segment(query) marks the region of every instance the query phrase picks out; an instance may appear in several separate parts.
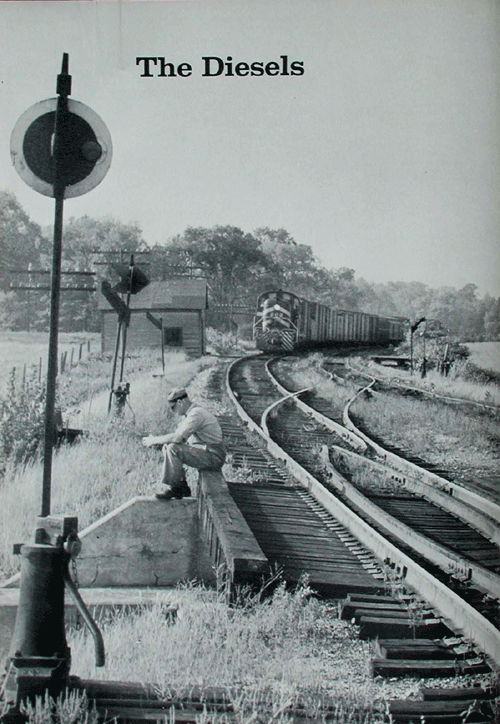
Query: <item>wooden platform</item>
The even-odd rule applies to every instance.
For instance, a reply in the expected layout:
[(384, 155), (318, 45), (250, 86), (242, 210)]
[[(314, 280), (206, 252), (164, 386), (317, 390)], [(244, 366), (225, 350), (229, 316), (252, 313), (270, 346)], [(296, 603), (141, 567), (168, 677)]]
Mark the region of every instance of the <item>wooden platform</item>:
[(303, 490), (280, 485), (266, 484), (256, 484), (252, 485), (228, 482), (229, 489), (258, 543), (270, 562), (283, 568), (285, 578), (291, 581), (298, 581), (304, 574), (308, 574), (312, 586), (325, 595), (339, 597), (353, 591), (376, 592), (383, 588), (382, 584), (368, 573), (360, 558), (346, 546), (340, 536), (325, 523), (305, 501)]

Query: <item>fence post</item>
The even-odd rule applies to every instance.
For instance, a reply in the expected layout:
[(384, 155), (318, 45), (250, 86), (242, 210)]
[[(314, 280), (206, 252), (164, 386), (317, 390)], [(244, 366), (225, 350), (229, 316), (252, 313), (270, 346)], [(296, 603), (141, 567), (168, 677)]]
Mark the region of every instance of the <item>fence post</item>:
[(73, 367), (74, 353), (74, 348), (72, 348), (71, 351), (70, 365), (70, 369), (74, 368)]
[(80, 343), (79, 352), (79, 363), (82, 359), (82, 354), (83, 348), (84, 342)]
[(90, 355), (91, 345), (90, 338), (87, 342), (87, 350), (89, 357)]

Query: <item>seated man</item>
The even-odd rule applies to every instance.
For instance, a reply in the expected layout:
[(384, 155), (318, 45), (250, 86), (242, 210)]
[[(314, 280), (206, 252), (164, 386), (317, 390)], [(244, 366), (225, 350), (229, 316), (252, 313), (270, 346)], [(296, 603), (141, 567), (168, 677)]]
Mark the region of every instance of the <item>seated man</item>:
[[(157, 494), (156, 497), (163, 500), (178, 499), (192, 495), (190, 489), (186, 482), (183, 464), (199, 469), (221, 469), (226, 455), (221, 427), (213, 414), (190, 400), (185, 389), (178, 388), (172, 390), (168, 396), (171, 410), (184, 417), (174, 432), (158, 436), (149, 435), (141, 440), (144, 446), (162, 445), (164, 459), (162, 481), (169, 488), (163, 493)], [(191, 436), (195, 445), (188, 445), (187, 441)]]

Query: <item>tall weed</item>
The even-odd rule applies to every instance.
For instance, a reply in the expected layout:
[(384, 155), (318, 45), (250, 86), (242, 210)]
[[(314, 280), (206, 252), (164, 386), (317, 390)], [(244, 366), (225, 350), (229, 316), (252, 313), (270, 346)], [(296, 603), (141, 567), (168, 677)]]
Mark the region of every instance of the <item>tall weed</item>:
[(47, 693), (44, 698), (36, 697), (35, 703), (28, 702), (27, 704), (21, 706), (21, 712), (28, 717), (28, 724), (97, 724), (99, 720), (97, 713), (94, 708), (89, 705), (86, 694), (77, 691), (73, 691), (60, 696), (55, 702)]
[(0, 474), (4, 473), (9, 458), (16, 464), (23, 464), (35, 458), (44, 434), (45, 387), (41, 384), (32, 372), (24, 381), (17, 381), (14, 368), (9, 376), (5, 397), (0, 398)]
[(369, 645), (357, 638), (351, 625), (338, 619), (337, 609), (314, 598), (305, 580), (294, 592), (279, 584), (268, 599), (252, 595), (236, 607), (229, 607), (218, 593), (199, 586), (185, 587), (174, 624), (160, 603), (131, 615), (118, 614), (102, 626), (107, 648), (107, 665), (98, 671), (94, 669), (92, 640), (83, 629), (72, 633), (71, 648), (78, 676), (154, 683), (160, 696), (168, 696), (173, 688), (188, 695), (192, 686), (226, 686), (238, 716), (237, 721), (245, 722), (250, 714), (260, 712), (258, 721), (269, 721), (291, 707), (306, 706), (308, 711), (321, 712), (332, 699), (352, 717), (336, 721), (363, 721), (354, 717), (354, 712), (368, 708), (374, 718), (365, 721), (377, 721), (377, 705), (369, 667)]
[(242, 340), (237, 334), (230, 332), (223, 332), (210, 327), (206, 328), (207, 348), (213, 353), (224, 356), (225, 355), (243, 354), (252, 347), (250, 342)]
[[(108, 391), (93, 399), (92, 411), (80, 414), (79, 423), (86, 432), (73, 446), (63, 445), (54, 453), (52, 469), (51, 514), (78, 515), (80, 530), (137, 495), (151, 495), (160, 490), (162, 455), (157, 448), (143, 448), (141, 438), (148, 433), (159, 434), (171, 431), (179, 420), (171, 414), (167, 401), (167, 391), (176, 385), (190, 387), (189, 382), (206, 364), (216, 364), (215, 360), (194, 360), (187, 362), (183, 355), (172, 355), (164, 377), (155, 377), (142, 371), (137, 373), (133, 380), (130, 403), (123, 418), (107, 417)], [(41, 462), (36, 459), (21, 467), (12, 459), (6, 464), (1, 492), (2, 502), (0, 509), (0, 578), (10, 576), (18, 570), (20, 560), (12, 555), (12, 543), (30, 540), (36, 516), (40, 514), (42, 470)]]

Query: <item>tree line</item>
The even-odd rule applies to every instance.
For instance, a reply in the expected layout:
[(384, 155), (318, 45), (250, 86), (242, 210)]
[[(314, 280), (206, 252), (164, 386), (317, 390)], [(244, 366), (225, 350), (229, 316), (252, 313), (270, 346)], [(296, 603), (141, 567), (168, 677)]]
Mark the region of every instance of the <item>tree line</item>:
[[(327, 269), (316, 257), (310, 246), (298, 242), (284, 229), (257, 228), (251, 234), (235, 226), (189, 227), (181, 234), (166, 240), (164, 245), (148, 245), (139, 226), (107, 218), (96, 219), (86, 216), (76, 219), (71, 217), (64, 227), (63, 252), (63, 271), (95, 272), (94, 282), (98, 288), (102, 280), (118, 281), (119, 268), (102, 262), (120, 259), (101, 253), (113, 250), (123, 250), (122, 262), (127, 264), (131, 253), (136, 255), (136, 262), (151, 280), (166, 280), (183, 272), (207, 278), (209, 293), (208, 323), (220, 329), (230, 329), (245, 319), (240, 313), (242, 308), (254, 308), (257, 295), (268, 288), (280, 288), (336, 308), (361, 311), (386, 316), (400, 316), (413, 320), (423, 317), (437, 320), (459, 341), (494, 341), (500, 339), (500, 299), (488, 295), (479, 298), (477, 287), (471, 283), (460, 289), (449, 287), (431, 288), (421, 282), (394, 282), (379, 284), (355, 278), (355, 270), (349, 268)], [(47, 291), (12, 288), (48, 284), (48, 275), (35, 274), (36, 270), (51, 269), (52, 230), (41, 227), (30, 219), (13, 194), (0, 191), (0, 327), (12, 330), (44, 330), (48, 329), (49, 297)], [(60, 328), (64, 331), (99, 331), (97, 293), (70, 290), (61, 292)], [(77, 286), (84, 277), (68, 276), (64, 276), (64, 286)]]

